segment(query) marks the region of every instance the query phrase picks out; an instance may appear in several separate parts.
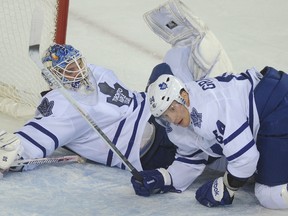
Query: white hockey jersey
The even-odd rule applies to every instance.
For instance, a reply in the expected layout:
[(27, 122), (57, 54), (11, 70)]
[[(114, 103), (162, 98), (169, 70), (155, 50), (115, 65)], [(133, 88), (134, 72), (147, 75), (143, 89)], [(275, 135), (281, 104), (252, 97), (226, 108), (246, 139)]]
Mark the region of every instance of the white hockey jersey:
[[(37, 109), (35, 118), (26, 123), (17, 133), (24, 148), (23, 158), (38, 158), (50, 156), (58, 147), (66, 146), (80, 155), (93, 161), (110, 166), (116, 166), (124, 169), (125, 167), (119, 157), (112, 152), (109, 147), (90, 126), (88, 123), (58, 90), (52, 90), (43, 97), (41, 102)], [(96, 87), (96, 93), (89, 96), (70, 91), (71, 95), (77, 100), (78, 105), (87, 112), (94, 121), (116, 146), (122, 153), (138, 170), (142, 170), (139, 155), (141, 138), (146, 124), (151, 115), (145, 94), (131, 91), (124, 86), (119, 80), (112, 71), (95, 65), (89, 65), (89, 68), (94, 78), (90, 78)], [(33, 168), (27, 167), (23, 170)]]
[(173, 184), (177, 189), (184, 190), (201, 174), (205, 167), (209, 155), (215, 157), (225, 156), (228, 162), (227, 169), (232, 175), (241, 178), (248, 178), (256, 171), (256, 167), (259, 156), (255, 143), (257, 132), (259, 128), (259, 119), (254, 99), (253, 90), (263, 76), (254, 69), (251, 69), (238, 75), (226, 74), (215, 78), (205, 79), (193, 82), (186, 83), (189, 93), (190, 103), (189, 110), (191, 118), (191, 124), (187, 129), (170, 123), (165, 126), (171, 141), (178, 146), (176, 159), (168, 169), (173, 179)]

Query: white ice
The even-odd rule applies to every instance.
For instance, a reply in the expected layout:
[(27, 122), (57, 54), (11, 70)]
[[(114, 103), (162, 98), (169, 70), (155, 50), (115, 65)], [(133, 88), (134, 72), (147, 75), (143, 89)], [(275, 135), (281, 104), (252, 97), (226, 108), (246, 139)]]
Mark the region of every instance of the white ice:
[[(253, 185), (249, 184), (237, 192), (232, 206), (216, 208), (206, 208), (197, 203), (194, 198), (196, 189), (205, 181), (216, 177), (221, 174), (207, 170), (188, 190), (181, 194), (171, 193), (160, 195), (156, 195), (146, 198), (136, 196), (130, 183), (131, 174), (129, 172), (92, 163), (80, 164), (73, 163), (64, 165), (44, 165), (30, 172), (16, 173), (9, 173), (0, 181), (0, 216), (39, 216), (45, 215), (78, 216), (113, 215), (117, 216), (128, 215), (153, 215), (157, 216), (182, 215), (206, 216), (215, 215), (229, 216), (236, 215), (266, 216), (271, 215), (287, 215), (288, 210), (281, 211), (269, 210), (260, 206), (253, 193)], [(143, 90), (152, 68), (160, 62), (165, 53), (171, 47), (149, 30), (142, 17), (145, 12), (165, 2), (165, 0), (70, 0), (70, 8), (67, 37), (67, 42), (81, 50), (89, 62), (110, 68), (130, 87), (136, 90)], [(183, 0), (193, 14), (199, 16), (212, 30), (221, 42), (230, 57), (236, 72), (240, 72), (254, 66), (260, 70), (267, 65), (288, 72), (288, 24), (288, 0), (281, 0)], [(1, 115), (0, 127), (11, 131), (15, 130), (23, 124), (24, 120), (17, 120)], [(71, 154), (63, 150), (59, 150), (54, 155)]]

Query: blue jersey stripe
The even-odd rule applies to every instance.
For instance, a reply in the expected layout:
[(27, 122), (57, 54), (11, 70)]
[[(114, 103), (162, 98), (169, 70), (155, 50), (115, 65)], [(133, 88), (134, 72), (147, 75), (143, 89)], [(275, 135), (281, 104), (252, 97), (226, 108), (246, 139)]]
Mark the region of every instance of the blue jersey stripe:
[(247, 69), (246, 73), (241, 73), (241, 75), (245, 76), (249, 81), (251, 85), (251, 89), (249, 93), (249, 123), (251, 130), (252, 132), (253, 130), (254, 124), (253, 120), (254, 121), (253, 103), (254, 96), (254, 92), (253, 88), (254, 90), (253, 80), (248, 70)]
[(217, 76), (214, 78), (220, 82), (229, 82), (234, 79), (239, 80), (239, 81), (249, 79), (251, 81), (249, 78), (246, 73), (241, 73), (240, 75), (230, 74), (224, 73), (224, 74), (220, 76)]
[[(203, 152), (204, 151), (200, 149), (195, 152), (191, 154), (186, 156), (185, 154), (185, 157), (192, 157)], [(183, 156), (184, 156), (184, 155), (183, 154)]]
[(53, 140), (55, 145), (54, 146), (55, 151), (59, 146), (59, 141), (57, 137), (52, 133), (37, 123), (35, 122), (30, 122), (25, 125), (25, 126), (29, 125), (35, 128), (39, 131), (43, 133), (49, 137)]
[[(141, 97), (142, 96), (144, 100), (141, 103), (141, 107), (136, 120), (134, 126), (132, 134), (128, 143), (128, 146), (126, 152), (124, 156), (127, 158), (128, 158), (131, 152), (135, 139), (136, 136), (139, 123), (140, 120), (145, 106), (145, 97), (146, 99), (145, 93), (141, 93)], [(123, 119), (119, 124), (118, 128), (114, 136), (113, 141), (112, 141), (114, 145), (117, 145), (118, 140), (121, 135), (122, 130), (126, 122), (126, 119)], [(107, 166), (111, 166), (114, 152), (111, 150), (109, 150), (107, 158), (106, 163)], [(136, 98), (137, 97), (133, 94), (134, 95), (133, 99), (134, 101), (133, 110), (135, 110), (137, 108), (138, 104)], [(123, 164), (121, 164), (121, 169), (125, 169), (125, 165)]]
[(249, 126), (250, 124), (251, 131), (253, 131), (254, 123), (254, 119), (253, 104), (254, 97), (253, 84), (252, 78), (250, 77), (251, 89), (249, 93)]
[(137, 99), (136, 101), (136, 96), (137, 95), (133, 94), (133, 100), (134, 102), (133, 111), (137, 108), (138, 104)]
[(249, 81), (251, 85), (251, 88), (249, 94), (249, 123), (251, 130), (252, 131), (253, 131), (253, 127), (254, 123), (253, 122), (254, 118), (253, 107), (254, 91), (253, 90), (254, 86), (253, 84), (253, 80), (248, 70), (247, 69), (246, 73), (241, 73), (241, 75), (246, 77)]
[(20, 135), (26, 139), (40, 149), (43, 153), (43, 157), (46, 157), (46, 149), (33, 139), (25, 133), (21, 131), (17, 131), (19, 132), (15, 132)]
[[(121, 121), (116, 132), (112, 142), (115, 146), (117, 142), (119, 137), (120, 137), (121, 132), (124, 124), (125, 124), (126, 120), (127, 119), (125, 119)], [(113, 151), (110, 149), (108, 153), (107, 160), (106, 159), (106, 164), (107, 166), (111, 166), (112, 161), (113, 157)]]
[[(146, 99), (145, 101), (146, 96), (145, 93), (141, 92), (141, 96), (143, 97), (143, 101), (141, 103), (141, 107), (136, 120), (134, 126), (131, 138), (130, 139), (128, 145), (128, 147), (124, 156), (128, 159), (130, 154), (135, 141), (136, 134), (138, 129), (139, 122), (143, 113), (144, 107), (145, 107)], [(125, 169), (125, 166), (122, 162), (121, 169)]]
[(228, 162), (229, 161), (233, 160), (242, 155), (252, 147), (255, 143), (254, 139), (252, 140), (245, 146), (237, 152), (234, 154), (228, 157), (227, 158)]
[[(121, 121), (116, 132), (112, 142), (115, 146), (117, 142), (119, 137), (120, 137), (121, 132), (124, 125), (126, 121), (126, 119), (125, 119)], [(106, 164), (107, 166), (111, 166), (113, 157), (113, 151), (110, 149), (108, 153), (107, 160), (106, 159)], [(133, 96), (133, 110), (135, 110), (138, 104), (136, 99), (136, 95), (134, 93)]]
[(248, 122), (247, 121), (242, 125), (233, 133), (223, 141), (224, 145), (225, 145), (227, 144), (240, 134), (249, 126)]

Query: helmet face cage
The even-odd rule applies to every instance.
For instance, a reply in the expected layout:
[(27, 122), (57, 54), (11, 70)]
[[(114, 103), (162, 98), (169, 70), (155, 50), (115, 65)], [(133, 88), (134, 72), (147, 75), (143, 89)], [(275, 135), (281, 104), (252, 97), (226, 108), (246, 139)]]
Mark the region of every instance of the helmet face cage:
[(184, 89), (187, 91), (185, 85), (178, 79), (172, 75), (161, 75), (156, 81), (149, 86), (148, 90), (148, 94), (150, 106), (151, 113), (156, 117), (161, 117), (162, 114), (167, 110), (174, 100), (181, 104), (186, 105), (184, 98), (181, 95), (181, 90)]
[[(62, 63), (51, 68), (50, 70), (54, 72), (59, 79), (60, 79), (63, 84), (78, 82), (86, 78), (88, 74), (87, 71), (87, 69), (85, 61), (82, 57), (76, 57), (78, 58), (74, 58), (69, 61), (62, 62)], [(74, 69), (70, 69), (70, 67), (68, 67), (72, 65), (72, 63), (76, 63), (75, 64), (73, 68)], [(66, 64), (66, 66), (64, 67), (62, 66)]]
[(80, 52), (76, 49), (70, 45), (66, 45), (54, 44), (47, 49), (45, 55), (42, 59), (43, 64), (45, 65), (47, 69), (54, 73), (61, 82), (66, 88), (78, 89), (81, 85), (83, 81), (87, 78), (88, 74), (87, 66), (85, 60)]

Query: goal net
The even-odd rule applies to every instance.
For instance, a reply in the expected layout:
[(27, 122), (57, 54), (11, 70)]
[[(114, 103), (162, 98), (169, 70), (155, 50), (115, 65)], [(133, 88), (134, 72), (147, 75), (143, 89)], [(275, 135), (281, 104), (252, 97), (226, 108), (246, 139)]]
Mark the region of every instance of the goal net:
[(31, 21), (33, 11), (36, 6), (40, 6), (44, 12), (44, 25), (42, 31), (40, 50), (42, 54), (53, 41), (59, 43), (65, 43), (68, 10), (69, 0), (1, 0), (0, 5), (0, 77), (0, 112), (7, 114), (16, 118), (27, 118), (32, 116), (40, 99), (40, 93), (45, 90), (49, 89), (39, 70), (31, 60), (28, 53), (30, 33)]

